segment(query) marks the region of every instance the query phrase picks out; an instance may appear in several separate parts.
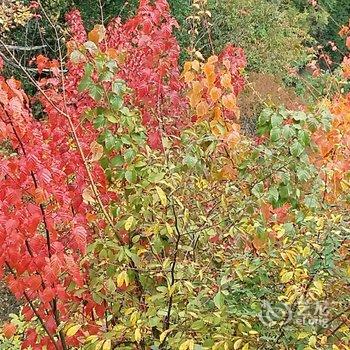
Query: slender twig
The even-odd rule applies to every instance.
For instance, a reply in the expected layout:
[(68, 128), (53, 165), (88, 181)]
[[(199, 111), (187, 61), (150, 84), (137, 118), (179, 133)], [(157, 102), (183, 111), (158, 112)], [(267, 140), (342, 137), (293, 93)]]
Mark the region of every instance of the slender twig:
[(6, 46), (9, 50), (24, 51), (31, 51), (40, 50), (47, 47), (47, 45), (33, 46), (22, 46), (10, 45), (6, 45)]
[[(174, 253), (170, 272), (171, 276), (170, 285), (170, 290), (171, 294), (169, 298), (167, 313), (167, 314), (164, 321), (163, 330), (164, 331), (168, 330), (170, 326), (170, 321), (171, 313), (173, 302), (173, 293), (172, 288), (176, 282), (175, 277), (175, 271), (180, 242), (181, 238), (181, 234), (178, 223), (178, 219), (175, 208), (174, 202), (172, 199), (172, 209), (175, 221), (175, 228), (177, 235), (177, 237), (175, 245), (175, 249)], [(168, 334), (167, 334), (160, 345), (159, 346), (160, 349), (165, 342)]]

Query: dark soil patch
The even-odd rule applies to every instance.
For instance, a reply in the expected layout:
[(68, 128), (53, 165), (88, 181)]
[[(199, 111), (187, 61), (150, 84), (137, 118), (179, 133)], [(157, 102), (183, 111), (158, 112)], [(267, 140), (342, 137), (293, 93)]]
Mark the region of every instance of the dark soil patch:
[(9, 319), (8, 318), (9, 314), (13, 313), (15, 314), (19, 312), (20, 304), (12, 294), (3, 282), (0, 281), (0, 323), (2, 323)]

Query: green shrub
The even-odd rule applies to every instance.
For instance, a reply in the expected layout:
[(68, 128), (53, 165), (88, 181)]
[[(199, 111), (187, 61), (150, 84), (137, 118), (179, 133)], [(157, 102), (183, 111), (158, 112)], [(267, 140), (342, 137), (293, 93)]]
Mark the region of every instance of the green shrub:
[(265, 0), (252, 0), (240, 1), (242, 0), (218, 1), (210, 0), (209, 3), (213, 18), (213, 34), (214, 46), (219, 49), (228, 41), (245, 49), (248, 60), (248, 69), (264, 73), (282, 74), (286, 72), (289, 67), (301, 61), (306, 61), (307, 55), (304, 45), (312, 40), (309, 34), (308, 18), (307, 13), (299, 12), (294, 6), (283, 4), (281, 0), (273, 2)]

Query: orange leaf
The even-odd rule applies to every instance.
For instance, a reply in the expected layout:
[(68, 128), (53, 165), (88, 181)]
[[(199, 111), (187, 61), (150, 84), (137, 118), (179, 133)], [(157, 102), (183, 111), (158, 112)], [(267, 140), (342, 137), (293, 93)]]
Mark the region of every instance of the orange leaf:
[(189, 72), (187, 71), (191, 70), (192, 66), (192, 62), (188, 61), (187, 60), (184, 64), (184, 73)]
[(214, 136), (221, 136), (225, 134), (226, 130), (224, 122), (220, 119), (215, 119), (210, 122), (211, 132), (212, 132)]
[(231, 111), (235, 111), (237, 108), (236, 102), (236, 98), (234, 94), (230, 93), (232, 94), (224, 95), (222, 98), (222, 103), (225, 108)]
[(202, 117), (206, 115), (208, 112), (208, 104), (204, 101), (203, 101), (199, 103), (196, 108), (196, 113), (198, 117)]
[(119, 55), (118, 56), (118, 52), (117, 50), (113, 48), (109, 48), (106, 52), (109, 57), (113, 59), (117, 59)]
[(208, 63), (212, 64), (218, 62), (218, 57), (215, 55), (211, 56), (210, 56), (207, 61), (208, 61)]
[(47, 201), (48, 198), (47, 193), (43, 188), (39, 187), (35, 189), (35, 193), (34, 197), (36, 204), (42, 204)]
[(39, 74), (40, 73), (47, 67), (47, 66), (49, 62), (48, 58), (40, 54), (36, 58), (36, 62)]
[(210, 90), (210, 96), (213, 102), (215, 102), (219, 100), (222, 94), (222, 92), (220, 88), (214, 87)]
[(186, 73), (185, 71), (184, 78), (185, 82), (188, 83), (194, 80), (195, 77), (193, 72), (189, 71), (187, 71)]
[(222, 87), (229, 89), (233, 88), (232, 87), (231, 81), (231, 77), (230, 73), (228, 73), (224, 74), (221, 78), (221, 83)]
[(218, 106), (217, 105), (214, 109), (214, 111), (213, 115), (214, 119), (220, 119), (221, 117), (222, 111), (221, 113), (221, 108)]
[(235, 180), (237, 176), (237, 170), (231, 165), (226, 165), (221, 169), (220, 174), (220, 178), (224, 180)]
[(193, 108), (197, 106), (201, 99), (202, 95), (202, 86), (200, 82), (198, 81), (194, 81), (193, 84), (193, 88), (189, 95), (190, 102), (190, 106)]
[(88, 35), (88, 39), (96, 44), (100, 43), (104, 38), (105, 36), (106, 31), (103, 25), (95, 25), (93, 29)]
[(227, 142), (231, 147), (237, 144), (240, 138), (240, 125), (235, 123), (233, 123), (229, 125), (229, 130), (227, 134), (225, 136), (225, 142)]
[(343, 75), (346, 79), (350, 79), (350, 58), (346, 57), (344, 57), (342, 64)]
[(5, 323), (3, 326), (3, 333), (6, 338), (9, 339), (13, 337), (15, 335), (17, 328), (13, 323)]
[(190, 101), (190, 105), (193, 109), (194, 108), (198, 105), (201, 100), (201, 95), (197, 94), (196, 94), (192, 91), (188, 96)]
[(211, 88), (213, 85), (216, 79), (215, 68), (214, 70), (214, 65), (207, 63), (206, 63), (203, 68), (203, 70), (206, 76), (207, 84), (208, 88)]

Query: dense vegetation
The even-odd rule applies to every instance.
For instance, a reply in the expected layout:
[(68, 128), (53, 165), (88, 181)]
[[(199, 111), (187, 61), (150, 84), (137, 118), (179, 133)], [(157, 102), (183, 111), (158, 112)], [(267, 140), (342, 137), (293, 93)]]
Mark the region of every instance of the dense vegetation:
[[(23, 306), (0, 329), (0, 349), (66, 350), (71, 349), (176, 349), (185, 350), (320, 349), (345, 350), (350, 348), (350, 232), (349, 228), (350, 180), (350, 53), (350, 12), (342, 2), (264, 1), (194, 1), (190, 7), (187, 2), (162, 0), (120, 1), (77, 1), (17, 2), (10, 0), (0, 20), (4, 23), (0, 43), (0, 277)], [(338, 10), (343, 26), (335, 30), (334, 17)]]

